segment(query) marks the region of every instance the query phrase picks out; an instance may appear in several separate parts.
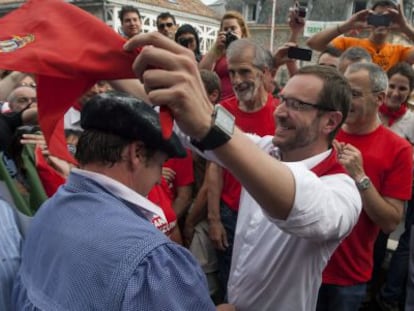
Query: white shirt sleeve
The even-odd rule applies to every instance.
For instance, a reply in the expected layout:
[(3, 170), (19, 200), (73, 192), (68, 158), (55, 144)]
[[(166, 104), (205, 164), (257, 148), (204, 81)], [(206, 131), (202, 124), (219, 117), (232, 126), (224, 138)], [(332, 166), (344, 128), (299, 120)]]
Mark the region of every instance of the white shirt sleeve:
[(345, 174), (335, 174), (318, 177), (303, 164), (299, 162), (293, 163), (285, 163), (291, 170), (295, 179), (295, 197), (293, 207), (287, 219), (283, 220), (268, 217), (281, 229), (292, 234), (317, 241), (325, 240), (329, 239), (338, 240), (342, 239), (351, 232), (359, 217), (362, 206), (361, 198), (353, 180)]

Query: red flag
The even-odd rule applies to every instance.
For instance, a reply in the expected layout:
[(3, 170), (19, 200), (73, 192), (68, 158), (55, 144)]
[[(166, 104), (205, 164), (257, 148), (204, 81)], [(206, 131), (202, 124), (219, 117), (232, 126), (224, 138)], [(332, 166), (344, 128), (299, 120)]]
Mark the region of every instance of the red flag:
[(48, 144), (51, 153), (61, 158), (73, 161), (67, 150), (63, 134), (63, 124), (60, 124), (64, 114), (71, 105), (97, 81), (135, 77), (131, 68), (134, 60), (138, 52), (131, 53), (123, 51), (122, 46), (126, 41), (103, 22), (89, 13), (61, 0), (29, 0), (19, 8), (0, 19), (0, 68), (37, 74), (39, 110), (39, 122)]

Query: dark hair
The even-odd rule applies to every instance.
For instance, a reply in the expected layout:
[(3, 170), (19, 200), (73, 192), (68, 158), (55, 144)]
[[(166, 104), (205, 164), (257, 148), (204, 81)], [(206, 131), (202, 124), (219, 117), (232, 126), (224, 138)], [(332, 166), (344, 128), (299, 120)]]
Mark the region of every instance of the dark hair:
[[(104, 132), (97, 130), (92, 129), (83, 131), (79, 139), (77, 145), (75, 157), (81, 166), (90, 163), (95, 163), (112, 166), (116, 163), (122, 161), (122, 153), (125, 148), (134, 141), (134, 140), (121, 137), (110, 133)], [(144, 151), (143, 157), (147, 160), (151, 158), (155, 154), (155, 150), (145, 147), (141, 151)]]
[(219, 94), (218, 99), (219, 102), (221, 95), (221, 84), (219, 76), (214, 71), (210, 71), (205, 69), (201, 69), (200, 71), (200, 75), (205, 88), (208, 95), (212, 94), (215, 90), (217, 90)]
[(342, 52), (342, 51), (332, 46), (330, 46), (328, 45), (326, 49), (322, 51), (319, 55), (318, 60), (319, 62), (319, 60), (323, 54), (327, 54), (332, 56), (335, 57), (340, 57)]
[(192, 25), (188, 24), (184, 24), (178, 28), (175, 34), (175, 41), (178, 42), (179, 37), (184, 34), (188, 33), (192, 34), (195, 38), (196, 42), (196, 49), (194, 52), (197, 62), (199, 62), (200, 61), (202, 56), (200, 50), (200, 41), (199, 36), (197, 31)]
[(411, 66), (411, 65), (405, 62), (399, 62), (387, 71), (387, 75), (389, 79), (396, 74), (399, 74), (407, 78), (409, 82), (409, 87), (410, 93), (414, 88), (414, 70)]
[(378, 7), (393, 7), (391, 8), (396, 9), (397, 7), (396, 3), (394, 1), (390, 0), (382, 0), (374, 2), (371, 8), (373, 10), (374, 10)]
[(23, 174), (20, 176), (25, 176), (26, 169), (23, 162), (22, 153), (24, 146), (20, 141), (21, 141), (23, 134), (40, 134), (40, 127), (36, 125), (25, 125), (17, 128), (16, 129), (11, 138), (9, 145), (7, 146), (6, 153), (10, 158), (14, 160), (18, 174)]
[(174, 25), (176, 25), (176, 21), (174, 15), (173, 15), (169, 12), (163, 12), (161, 13), (157, 16), (156, 23), (158, 27), (159, 21), (160, 19), (164, 19), (171, 18), (173, 21)]
[(127, 6), (122, 6), (121, 10), (119, 11), (118, 16), (121, 22), (122, 25), (123, 21), (123, 18), (126, 13), (133, 12), (137, 14), (140, 20), (141, 20), (141, 16), (139, 11), (138, 8), (131, 5), (125, 5)]
[(296, 72), (295, 75), (314, 75), (323, 81), (323, 87), (319, 94), (318, 102), (317, 104), (342, 113), (342, 120), (338, 125), (329, 135), (330, 142), (333, 140), (336, 134), (347, 117), (351, 106), (352, 96), (351, 88), (345, 77), (334, 68), (328, 66), (315, 65), (303, 67)]
[(83, 131), (82, 130), (70, 129), (65, 129), (64, 132), (64, 134), (66, 138), (70, 136), (75, 136), (79, 138), (81, 135)]

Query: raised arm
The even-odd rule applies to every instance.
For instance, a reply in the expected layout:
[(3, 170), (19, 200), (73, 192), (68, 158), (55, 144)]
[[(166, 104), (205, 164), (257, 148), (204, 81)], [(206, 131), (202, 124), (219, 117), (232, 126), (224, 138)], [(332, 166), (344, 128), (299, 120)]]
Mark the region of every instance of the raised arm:
[[(191, 51), (167, 39), (156, 33), (147, 33), (129, 40), (124, 48), (131, 49), (141, 46), (145, 46), (134, 64), (134, 70), (144, 84), (151, 102), (155, 104), (168, 106), (174, 116), (177, 123), (183, 132), (192, 137), (199, 140), (203, 138), (210, 129), (212, 108), (205, 91), (196, 64), (192, 59)], [(247, 137), (240, 130), (236, 129), (231, 139), (225, 144), (213, 150), (217, 157), (232, 173), (270, 216), (281, 219), (287, 218), (293, 206), (295, 191), (295, 182), (291, 170), (285, 165), (270, 156), (260, 149)], [(154, 68), (164, 68), (162, 69), (148, 69), (148, 65)]]
[(360, 28), (358, 29), (372, 28), (367, 24), (366, 19), (370, 11), (368, 10), (363, 10), (358, 12), (353, 15), (346, 21), (333, 27), (328, 28), (314, 35), (307, 40), (306, 43), (310, 48), (321, 52), (325, 50), (328, 46), (332, 40), (341, 35), (350, 31), (350, 30)]
[(217, 38), (213, 46), (212, 47), (201, 60), (199, 64), (199, 69), (205, 69), (211, 71), (214, 69), (216, 63), (221, 57), (225, 55), (225, 32), (221, 31), (217, 34)]
[[(363, 208), (371, 220), (381, 228), (386, 233), (390, 233), (394, 231), (402, 219), (404, 207), (404, 201), (399, 199), (381, 195), (372, 183), (368, 188), (359, 191), (363, 202)], [(346, 169), (351, 177), (358, 183), (366, 175), (363, 166), (363, 162), (361, 152), (355, 147), (350, 144), (339, 143), (335, 141), (334, 143), (340, 155), (339, 161)], [(384, 176), (389, 183), (395, 183), (398, 179), (411, 181), (411, 173), (412, 169), (411, 165), (412, 153), (411, 149), (406, 148), (398, 154), (399, 167), (395, 167), (389, 172), (388, 176)]]
[[(405, 18), (403, 8), (401, 4), (399, 4), (397, 8), (398, 9), (388, 9), (388, 13), (392, 16), (392, 22), (389, 28), (393, 30), (398, 31), (405, 35), (408, 39), (414, 42), (414, 29)], [(404, 60), (405, 61), (411, 64), (414, 64), (414, 49), (412, 46), (408, 54)]]

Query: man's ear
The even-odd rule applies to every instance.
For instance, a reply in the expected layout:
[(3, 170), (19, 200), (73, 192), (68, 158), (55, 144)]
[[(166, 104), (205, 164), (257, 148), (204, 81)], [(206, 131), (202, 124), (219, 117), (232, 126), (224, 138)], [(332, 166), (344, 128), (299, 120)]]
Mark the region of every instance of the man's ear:
[(127, 146), (127, 160), (131, 168), (134, 168), (145, 160), (144, 157), (144, 147), (142, 143), (138, 142), (133, 142)]
[(325, 113), (326, 118), (324, 123), (323, 126), (323, 132), (326, 134), (332, 133), (338, 126), (342, 121), (343, 116), (342, 112), (338, 111), (330, 111)]
[(267, 74), (271, 75), (271, 73), (270, 69), (266, 66), (264, 66), (262, 70), (262, 72), (266, 75)]
[(214, 90), (208, 95), (210, 102), (214, 104), (217, 103), (218, 103), (219, 99), (219, 90), (216, 89)]
[(380, 91), (382, 92), (378, 92), (376, 95), (377, 102), (376, 102), (378, 106), (383, 105), (381, 104), (385, 103), (386, 99), (386, 92), (384, 91)]

